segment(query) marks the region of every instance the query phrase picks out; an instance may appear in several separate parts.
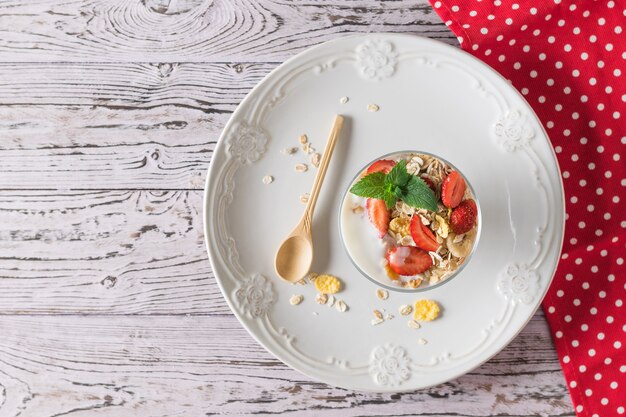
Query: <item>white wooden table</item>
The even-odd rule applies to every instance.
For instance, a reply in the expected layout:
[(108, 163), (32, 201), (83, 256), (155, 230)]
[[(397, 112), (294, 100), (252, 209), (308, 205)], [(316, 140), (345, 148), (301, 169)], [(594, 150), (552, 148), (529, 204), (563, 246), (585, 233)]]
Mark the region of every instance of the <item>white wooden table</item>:
[(373, 1), (369, 0), (3, 0), (0, 9), (0, 416), (175, 416), (271, 414), (302, 416), (426, 415), (431, 416), (575, 416), (543, 315), (539, 312), (517, 339), (497, 357), (467, 376), (429, 390), (407, 394), (379, 395), (347, 391), (315, 382), (282, 364), (254, 342), (231, 314), (216, 285), (203, 244), (202, 217), (202, 186), (217, 138), (232, 111), (254, 85), (282, 61), (312, 45), (349, 33), (379, 31), (415, 33), (453, 43), (457, 42), (424, 0)]

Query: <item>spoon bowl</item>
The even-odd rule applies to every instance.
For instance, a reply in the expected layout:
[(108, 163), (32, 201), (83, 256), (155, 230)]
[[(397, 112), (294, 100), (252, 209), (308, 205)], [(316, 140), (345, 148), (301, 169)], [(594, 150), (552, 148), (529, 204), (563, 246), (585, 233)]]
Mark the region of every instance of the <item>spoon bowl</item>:
[(287, 238), (280, 247), (277, 253), (275, 266), (277, 274), (291, 283), (299, 280), (307, 274), (311, 266), (313, 258), (313, 246), (311, 241), (305, 236), (299, 235), (293, 235)]

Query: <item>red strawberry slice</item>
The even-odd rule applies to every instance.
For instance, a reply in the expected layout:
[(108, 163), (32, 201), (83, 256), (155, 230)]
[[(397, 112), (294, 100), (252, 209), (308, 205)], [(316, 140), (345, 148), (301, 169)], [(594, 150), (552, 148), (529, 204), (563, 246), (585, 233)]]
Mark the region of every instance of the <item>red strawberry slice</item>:
[(382, 160), (375, 161), (374, 163), (369, 166), (366, 172), (369, 174), (371, 173), (378, 172), (382, 172), (386, 174), (396, 165), (396, 161), (390, 160), (386, 160), (382, 159)]
[(401, 246), (390, 248), (386, 255), (386, 258), (391, 269), (396, 273), (403, 276), (411, 276), (422, 273), (429, 269), (432, 265), (432, 260), (428, 253), (418, 248), (411, 246)]
[(461, 202), (452, 212), (450, 219), (450, 225), (454, 233), (461, 234), (468, 232), (473, 228), (477, 219), (477, 206), (473, 199), (469, 199)]
[(465, 181), (457, 171), (452, 171), (444, 180), (442, 184), (441, 197), (443, 203), (446, 207), (453, 208), (460, 204), (466, 189), (466, 185)]
[(440, 245), (437, 241), (435, 236), (431, 230), (426, 226), (422, 222), (420, 216), (416, 214), (417, 215), (413, 215), (410, 225), (410, 231), (414, 242), (418, 247), (427, 251), (436, 251)]
[(384, 237), (388, 230), (390, 218), (390, 214), (384, 201), (379, 199), (368, 198), (366, 202), (366, 207), (370, 221), (375, 227), (378, 231), (378, 237), (380, 238)]

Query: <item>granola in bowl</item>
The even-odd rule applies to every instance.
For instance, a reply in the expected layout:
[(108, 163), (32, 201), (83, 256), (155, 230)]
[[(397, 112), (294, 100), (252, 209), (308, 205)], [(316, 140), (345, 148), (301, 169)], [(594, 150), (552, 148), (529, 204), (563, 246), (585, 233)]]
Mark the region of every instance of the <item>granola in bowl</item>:
[(479, 210), (471, 188), (461, 173), (447, 162), (433, 155), (419, 152), (402, 152), (386, 156), (370, 164), (358, 174), (344, 197), (340, 216), (342, 240), (349, 255), (356, 267), (367, 277), (390, 288), (419, 291), (436, 285), (454, 276), (468, 260), (474, 247), (479, 226)]

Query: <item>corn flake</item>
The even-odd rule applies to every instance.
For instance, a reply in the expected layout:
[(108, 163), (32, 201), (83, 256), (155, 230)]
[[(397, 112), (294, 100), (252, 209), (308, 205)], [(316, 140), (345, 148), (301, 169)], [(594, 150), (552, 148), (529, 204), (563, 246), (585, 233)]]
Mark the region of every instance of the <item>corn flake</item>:
[(435, 319), (439, 316), (440, 311), (440, 307), (435, 301), (426, 299), (417, 300), (414, 305), (414, 316), (415, 320), (420, 321), (431, 321)]
[(337, 277), (327, 274), (323, 274), (325, 275), (320, 275), (316, 278), (314, 283), (316, 288), (320, 293), (327, 294), (334, 294), (340, 291), (342, 286), (341, 281)]

